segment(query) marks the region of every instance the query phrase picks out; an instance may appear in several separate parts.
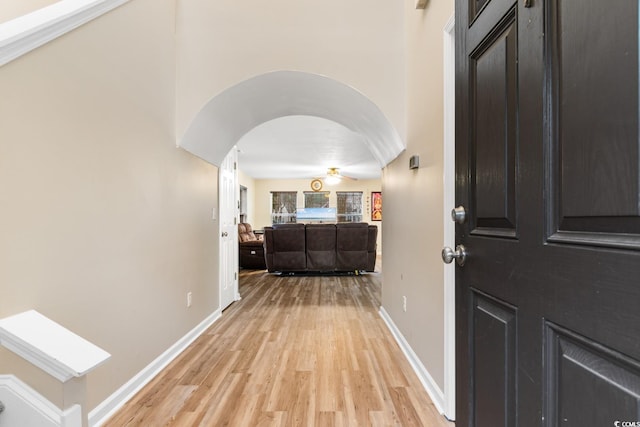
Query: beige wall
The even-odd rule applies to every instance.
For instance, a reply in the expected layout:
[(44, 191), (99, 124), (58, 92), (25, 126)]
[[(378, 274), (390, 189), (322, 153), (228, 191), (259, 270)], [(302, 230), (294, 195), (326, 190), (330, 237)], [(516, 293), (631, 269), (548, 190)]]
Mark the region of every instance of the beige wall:
[(177, 136), (180, 138), (193, 118), (212, 97), (246, 79), (271, 71), (292, 70), (319, 74), (352, 86), (374, 102), (390, 120), (402, 136), (404, 132), (405, 87), (403, 37), (403, 9), (397, 1), (381, 0), (272, 0), (268, 1), (208, 0), (178, 1), (177, 23), (178, 33), (178, 73)]
[[(33, 308), (110, 352), (113, 358), (88, 376), (89, 405), (92, 409), (218, 308), (218, 255), (217, 224), (210, 218), (217, 196), (217, 169), (175, 147), (174, 125), (175, 97), (175, 51), (172, 0), (136, 0), (0, 68), (0, 273), (0, 318)], [(15, 374), (47, 395), (55, 403), (60, 404), (61, 390), (56, 381), (0, 349), (0, 374)], [(193, 291), (193, 307), (186, 309), (186, 292)]]
[(5, 0), (0, 2), (0, 23), (2, 23), (29, 13), (58, 2), (58, 0)]
[[(453, 12), (453, 1), (428, 1), (426, 10), (415, 10), (413, 1), (406, 1), (407, 87), (407, 150), (384, 170), (383, 182), (385, 226), (383, 244), (383, 306), (441, 389), (444, 389), (444, 317), (443, 264), (440, 257), (443, 239), (443, 70), (442, 51), (443, 28)], [(420, 169), (408, 170), (409, 156), (420, 155)], [(402, 296), (408, 299), (407, 312), (402, 311)]]
[[(304, 208), (304, 191), (312, 191), (310, 185), (311, 179), (301, 180), (277, 180), (255, 179), (255, 219), (252, 224), (253, 228), (259, 229), (271, 225), (271, 191), (295, 191), (298, 193), (297, 200), (298, 208)], [(342, 180), (338, 185), (324, 185), (322, 191), (330, 191), (330, 197), (329, 199), (330, 207), (334, 207), (337, 205), (336, 198), (336, 191), (363, 191), (363, 221), (378, 226), (378, 251), (382, 250), (382, 223), (385, 221), (370, 221), (370, 199), (372, 191), (381, 191), (381, 180), (374, 179), (372, 180)], [(383, 203), (387, 202), (383, 196)], [(387, 208), (383, 205), (383, 212)]]

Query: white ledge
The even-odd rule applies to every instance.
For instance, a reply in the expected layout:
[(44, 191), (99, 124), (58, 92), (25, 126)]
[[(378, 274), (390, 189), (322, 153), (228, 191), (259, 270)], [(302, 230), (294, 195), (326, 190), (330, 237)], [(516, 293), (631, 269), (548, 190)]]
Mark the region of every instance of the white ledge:
[(62, 0), (28, 14), (0, 24), (0, 66), (7, 63), (56, 38), (61, 36), (127, 2), (131, 0)]
[(110, 354), (88, 341), (34, 310), (31, 310), (0, 320), (0, 344), (27, 360), (62, 382), (66, 382), (73, 377), (79, 377), (83, 376), (110, 358)]

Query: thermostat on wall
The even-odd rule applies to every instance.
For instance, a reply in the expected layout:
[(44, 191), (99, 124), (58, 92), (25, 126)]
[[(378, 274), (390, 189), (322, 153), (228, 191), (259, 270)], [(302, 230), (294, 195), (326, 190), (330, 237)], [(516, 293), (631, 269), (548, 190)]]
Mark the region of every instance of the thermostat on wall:
[(410, 169), (415, 169), (419, 168), (419, 157), (418, 155), (414, 155), (410, 157), (410, 163), (409, 165)]

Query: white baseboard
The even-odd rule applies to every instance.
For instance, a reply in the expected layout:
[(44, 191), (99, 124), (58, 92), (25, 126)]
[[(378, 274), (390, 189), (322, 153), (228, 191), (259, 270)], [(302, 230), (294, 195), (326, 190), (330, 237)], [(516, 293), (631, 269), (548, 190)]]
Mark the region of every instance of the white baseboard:
[(443, 392), (429, 373), (393, 321), (384, 308), (380, 307), (379, 313), (409, 362), (437, 409), (441, 414), (445, 415), (445, 397)]
[(89, 413), (89, 425), (93, 427), (99, 427), (105, 422), (118, 410), (167, 366), (178, 356), (210, 326), (218, 320), (221, 316), (221, 311), (218, 309), (206, 318), (198, 325), (148, 365), (110, 396)]

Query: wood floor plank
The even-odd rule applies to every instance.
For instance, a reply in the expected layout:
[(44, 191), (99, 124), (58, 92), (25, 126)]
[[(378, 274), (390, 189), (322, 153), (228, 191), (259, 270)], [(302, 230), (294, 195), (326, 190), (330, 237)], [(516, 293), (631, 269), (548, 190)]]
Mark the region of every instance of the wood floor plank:
[(106, 423), (104, 427), (143, 426), (298, 426), (408, 426), (453, 427), (436, 410), (378, 313), (381, 290), (380, 275), (376, 273), (359, 276), (279, 276), (260, 271), (241, 270), (240, 291), (243, 298), (225, 310), (222, 317)]

